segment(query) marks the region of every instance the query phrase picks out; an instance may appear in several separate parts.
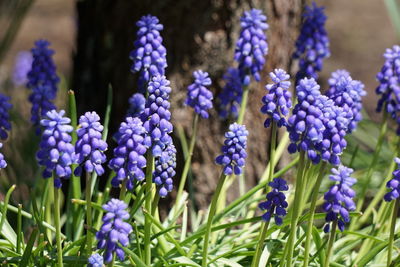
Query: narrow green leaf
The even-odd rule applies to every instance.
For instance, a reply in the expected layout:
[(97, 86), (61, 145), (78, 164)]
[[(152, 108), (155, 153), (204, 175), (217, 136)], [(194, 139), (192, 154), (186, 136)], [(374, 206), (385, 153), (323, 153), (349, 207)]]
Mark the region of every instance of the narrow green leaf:
[(135, 263), (137, 267), (147, 267), (149, 266), (145, 264), (137, 255), (127, 248), (123, 246), (121, 246), (125, 253), (127, 253), (130, 257), (131, 255), (132, 259)]
[(19, 264), (20, 267), (24, 267), (28, 265), (30, 256), (31, 256), (34, 243), (38, 234), (38, 230), (39, 229), (35, 228), (32, 233), (30, 237), (24, 252), (22, 256), (21, 262)]

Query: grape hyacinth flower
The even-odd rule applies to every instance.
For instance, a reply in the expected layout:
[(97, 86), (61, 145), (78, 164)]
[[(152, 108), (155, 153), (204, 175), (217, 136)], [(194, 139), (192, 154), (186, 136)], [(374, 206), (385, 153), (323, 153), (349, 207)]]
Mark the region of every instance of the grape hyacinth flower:
[(336, 85), (342, 78), (347, 79), (350, 77), (351, 78), (350, 74), (347, 70), (341, 69), (339, 69), (331, 73), (331, 77), (328, 80), (328, 84), (330, 88), (329, 90), (330, 94), (335, 94), (336, 92)]
[(393, 200), (398, 199), (400, 195), (400, 158), (396, 158), (394, 159), (398, 166), (398, 169), (397, 169), (392, 173), (394, 178), (387, 182), (386, 187), (391, 190), (391, 191), (385, 194), (384, 199), (385, 201), (389, 202)]
[(69, 178), (71, 174), (71, 165), (73, 162), (75, 157), (74, 152), (74, 147), (71, 143), (72, 139), (70, 135), (74, 128), (70, 125), (71, 120), (67, 117), (64, 117), (66, 111), (62, 110), (59, 112), (52, 110), (46, 113), (46, 118), (41, 120), (41, 125), (43, 126), (44, 130), (42, 134), (40, 145), (40, 149), (36, 155), (39, 165), (46, 167), (42, 174), (44, 178), (49, 178), (54, 174), (54, 186), (60, 189), (62, 185), (61, 178)]
[(97, 253), (96, 253), (92, 255), (91, 255), (88, 260), (88, 264), (87, 267), (103, 267), (103, 257), (101, 256)]
[(288, 148), (289, 153), (294, 153), (298, 151), (305, 151), (310, 160), (316, 165), (320, 160), (320, 156), (317, 150), (317, 146), (323, 139), (323, 133), (325, 129), (323, 121), (323, 113), (321, 107), (321, 98), (320, 87), (313, 78), (303, 78), (299, 83), (296, 88), (298, 102), (293, 110), (293, 115), (288, 120), (288, 126), (289, 136), (291, 143)]
[(139, 29), (137, 33), (137, 38), (134, 44), (134, 49), (130, 54), (130, 59), (134, 62), (130, 70), (135, 73), (139, 71), (139, 91), (144, 92), (147, 84), (150, 80), (152, 76), (165, 74), (165, 68), (167, 67), (166, 50), (162, 43), (163, 39), (160, 34), (160, 31), (163, 30), (163, 25), (159, 23), (159, 21), (157, 17), (150, 15), (142, 17), (136, 24)]
[(291, 94), (288, 90), (290, 86), (290, 77), (284, 70), (280, 69), (276, 69), (269, 74), (273, 82), (272, 84), (267, 84), (266, 88), (268, 92), (262, 99), (263, 107), (262, 105), (261, 112), (270, 116), (264, 121), (264, 127), (269, 127), (272, 121), (276, 122), (278, 127), (285, 126), (287, 125), (286, 118), (285, 118), (288, 114), (291, 107), (292, 107)]
[[(391, 48), (387, 49), (384, 54), (385, 62), (380, 71), (377, 75), (377, 79), (380, 85), (376, 88), (376, 92), (380, 97), (377, 106), (377, 112), (384, 110), (394, 119), (400, 124), (400, 115), (399, 117), (400, 105), (399, 97), (400, 93), (400, 46), (396, 45)], [(399, 125), (397, 129), (397, 135), (400, 135), (400, 125)]]
[(155, 161), (155, 169), (153, 173), (153, 182), (159, 187), (158, 193), (162, 198), (167, 196), (168, 192), (171, 192), (173, 188), (173, 181), (172, 179), (176, 174), (175, 170), (176, 166), (176, 149), (174, 145), (170, 144)]
[(239, 70), (235, 68), (230, 67), (224, 75), (223, 78), (226, 82), (224, 87), (223, 87), (221, 92), (218, 96), (219, 102), (219, 116), (224, 119), (228, 118), (230, 115), (235, 118), (237, 118), (239, 112), (240, 106), (242, 99), (243, 90)]
[(79, 126), (77, 132), (78, 139), (75, 146), (76, 160), (79, 165), (75, 170), (75, 175), (80, 176), (83, 168), (86, 172), (91, 173), (94, 171), (100, 176), (104, 173), (104, 169), (102, 165), (106, 160), (106, 156), (104, 153), (108, 147), (106, 142), (102, 140), (102, 132), (104, 127), (101, 124), (99, 115), (95, 112), (87, 112), (79, 118)]
[(31, 112), (31, 121), (36, 127), (36, 134), (40, 134), (41, 131), (40, 126), (40, 122), (41, 118), (45, 117), (48, 111), (56, 109), (56, 108), (52, 101), (54, 100), (56, 96), (53, 90), (49, 86), (45, 85), (40, 85), (32, 89), (32, 91), (29, 97), (29, 101), (32, 103)]
[(8, 101), (10, 101), (10, 97), (8, 97), (0, 93), (0, 140), (4, 140), (8, 138), (8, 134), (7, 132), (11, 130), (11, 126), (10, 119), (9, 111), (12, 107), (12, 104)]
[(103, 257), (106, 264), (112, 262), (113, 254), (115, 253), (120, 261), (124, 261), (125, 257), (125, 254), (123, 250), (120, 246), (121, 245), (124, 247), (128, 246), (129, 242), (129, 235), (132, 231), (132, 226), (128, 223), (123, 220), (129, 219), (129, 213), (126, 211), (127, 207), (126, 203), (118, 199), (112, 199), (102, 206), (106, 213), (102, 218), (103, 224), (100, 229), (96, 234), (96, 238), (98, 239), (98, 249), (106, 249)]
[(229, 175), (233, 174), (240, 175), (245, 164), (245, 160), (247, 156), (246, 149), (248, 132), (245, 126), (235, 123), (230, 125), (229, 131), (225, 133), (225, 138), (224, 145), (221, 150), (223, 155), (218, 156), (215, 160), (217, 164), (224, 166), (223, 171), (224, 175)]
[(271, 217), (274, 215), (276, 225), (280, 225), (283, 223), (283, 219), (286, 215), (286, 209), (288, 206), (286, 199), (286, 197), (282, 191), (288, 191), (288, 186), (286, 181), (280, 178), (274, 178), (273, 181), (269, 182), (269, 186), (273, 189), (266, 195), (267, 201), (263, 202), (259, 204), (259, 208), (267, 211), (262, 215), (262, 219), (267, 222), (270, 221)]
[(139, 93), (134, 93), (129, 99), (129, 106), (127, 114), (127, 117), (139, 117), (142, 112), (144, 111), (146, 100), (143, 94)]
[(326, 18), (323, 7), (318, 7), (314, 1), (312, 6), (306, 6), (303, 16), (303, 23), (300, 34), (296, 42), (296, 50), (293, 56), (294, 59), (299, 59), (299, 70), (296, 75), (296, 85), (304, 77), (318, 79), (318, 72), (322, 70), (324, 59), (330, 56), (329, 45), (329, 41), (325, 27)]
[(350, 187), (356, 183), (356, 179), (350, 176), (353, 172), (353, 169), (340, 165), (337, 169), (332, 167), (331, 172), (333, 173), (329, 176), (330, 180), (337, 182), (338, 183), (334, 185), (324, 194), (325, 203), (323, 204), (323, 208), (326, 213), (326, 224), (324, 227), (324, 232), (328, 233), (330, 230), (330, 223), (337, 220), (338, 227), (340, 231), (344, 231), (345, 223), (350, 222), (350, 217), (349, 212), (355, 210), (356, 206), (353, 200), (355, 195), (355, 191)]
[(264, 31), (268, 29), (268, 25), (266, 22), (267, 19), (260, 9), (254, 9), (245, 12), (241, 18), (241, 29), (240, 36), (236, 44), (234, 59), (239, 63), (240, 76), (242, 80), (242, 84), (246, 86), (250, 84), (250, 75), (252, 75), (256, 81), (261, 81), (260, 73), (265, 63), (265, 57), (268, 52), (267, 38)]
[(129, 190), (133, 190), (135, 181), (142, 181), (145, 176), (143, 169), (146, 165), (146, 159), (143, 155), (146, 153), (145, 138), (144, 139), (145, 129), (142, 124), (142, 121), (138, 118), (127, 117), (124, 122), (121, 123), (118, 133), (117, 146), (114, 150), (114, 158), (109, 161), (109, 166), (116, 174), (116, 176), (112, 178), (111, 185), (117, 188), (122, 182), (126, 180), (126, 188)]
[(207, 88), (212, 83), (208, 73), (201, 70), (193, 71), (193, 75), (195, 79), (194, 83), (188, 86), (188, 90), (187, 97), (185, 101), (185, 104), (193, 108), (197, 114), (198, 114), (203, 118), (208, 118), (209, 115), (207, 110), (212, 108), (213, 106), (212, 102), (213, 96), (212, 92)]
[[(7, 167), (7, 163), (4, 158), (4, 156), (0, 151), (0, 169), (3, 169)], [(2, 145), (4, 144), (0, 143), (0, 149), (4, 146)]]
[(159, 157), (167, 146), (172, 143), (172, 139), (169, 134), (173, 131), (173, 126), (170, 121), (171, 118), (169, 97), (171, 92), (170, 82), (163, 76), (158, 75), (153, 77), (149, 84), (148, 89), (149, 94), (144, 111), (141, 116), (144, 128), (145, 128), (147, 133), (151, 140), (151, 149), (153, 157)]
[(13, 73), (13, 79), (12, 79), (15, 86), (20, 86), (25, 85), (28, 81), (28, 74), (30, 71), (32, 67), (33, 57), (31, 52), (27, 51), (20, 51), (17, 55), (15, 62)]

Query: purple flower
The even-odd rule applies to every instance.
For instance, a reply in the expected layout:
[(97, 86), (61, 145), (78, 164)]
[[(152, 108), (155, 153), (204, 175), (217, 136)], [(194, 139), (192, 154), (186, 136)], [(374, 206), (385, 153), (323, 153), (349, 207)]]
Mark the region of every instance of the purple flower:
[(269, 74), (273, 82), (272, 84), (267, 84), (266, 88), (268, 92), (262, 99), (263, 107), (262, 105), (261, 112), (270, 116), (265, 120), (264, 125), (266, 128), (269, 127), (272, 121), (276, 122), (278, 127), (285, 126), (287, 125), (286, 118), (285, 118), (288, 114), (291, 107), (292, 107), (291, 94), (288, 90), (291, 83), (287, 80), (291, 78), (284, 70), (280, 69), (276, 69)]
[(17, 55), (15, 62), (13, 73), (13, 82), (15, 86), (20, 86), (25, 85), (28, 81), (28, 74), (32, 68), (32, 64), (33, 60), (32, 53), (28, 51), (20, 51)]
[(0, 139), (4, 140), (8, 138), (8, 134), (7, 132), (11, 130), (11, 126), (10, 119), (9, 111), (12, 107), (12, 104), (8, 101), (10, 101), (10, 97), (8, 97), (0, 93)]
[(31, 89), (32, 91), (29, 97), (29, 101), (32, 103), (31, 112), (31, 121), (36, 127), (36, 134), (40, 134), (41, 131), (40, 126), (40, 120), (46, 116), (47, 112), (56, 109), (56, 108), (52, 101), (55, 99), (56, 95), (54, 91), (49, 86), (45, 85), (40, 85)]
[(384, 200), (388, 202), (396, 199), (399, 198), (400, 194), (400, 159), (398, 158), (396, 158), (394, 159), (398, 166), (398, 169), (393, 172), (393, 179), (387, 182), (386, 187), (391, 190), (391, 191), (385, 194), (384, 199)]
[(75, 175), (80, 176), (83, 167), (85, 171), (91, 173), (94, 171), (100, 176), (104, 173), (104, 169), (102, 165), (106, 160), (106, 156), (103, 152), (107, 150), (107, 143), (102, 140), (102, 132), (104, 127), (99, 123), (100, 118), (96, 112), (86, 112), (79, 120), (79, 126), (77, 132), (78, 139), (75, 145), (76, 160), (79, 165), (75, 170)]
[(288, 130), (291, 143), (288, 148), (290, 153), (294, 153), (301, 150), (305, 151), (310, 160), (316, 165), (320, 160), (320, 156), (317, 149), (318, 144), (323, 141), (323, 135), (325, 128), (323, 121), (324, 120), (323, 116), (320, 87), (313, 78), (305, 78), (300, 81), (296, 88), (298, 102), (293, 110), (293, 114), (288, 121)]
[(139, 117), (140, 115), (143, 111), (145, 107), (146, 99), (143, 94), (139, 93), (134, 93), (129, 99), (129, 108), (127, 114), (128, 117)]
[(92, 255), (91, 255), (88, 260), (88, 264), (87, 267), (103, 267), (103, 257), (101, 256), (97, 253), (96, 253)]
[(212, 102), (213, 96), (212, 92), (206, 87), (212, 83), (208, 73), (200, 70), (192, 72), (195, 79), (194, 83), (188, 86), (188, 90), (187, 97), (185, 101), (185, 104), (193, 108), (197, 114), (201, 115), (204, 119), (209, 117), (208, 110), (212, 108), (213, 106)]
[(153, 157), (159, 157), (167, 146), (172, 143), (172, 139), (169, 134), (173, 131), (173, 127), (170, 121), (171, 118), (169, 97), (171, 92), (170, 82), (163, 76), (158, 75), (153, 77), (149, 83), (148, 90), (149, 95), (146, 104), (144, 111), (141, 115), (144, 127), (151, 141), (151, 149)]
[(238, 68), (240, 72), (243, 85), (248, 85), (250, 82), (250, 75), (253, 75), (256, 81), (261, 81), (260, 73), (265, 63), (265, 57), (268, 52), (268, 48), (267, 39), (264, 31), (268, 29), (268, 25), (266, 22), (266, 16), (258, 9), (254, 9), (245, 12), (241, 18), (241, 30), (239, 39), (236, 44), (235, 54), (234, 58), (239, 64)]
[(135, 73), (139, 71), (139, 91), (144, 92), (146, 87), (152, 76), (165, 74), (165, 68), (167, 67), (166, 52), (166, 48), (162, 45), (163, 40), (159, 32), (163, 29), (163, 25), (158, 23), (159, 21), (157, 17), (150, 15), (142, 17), (136, 24), (139, 29), (137, 33), (137, 38), (134, 44), (134, 49), (130, 54), (130, 59), (134, 62), (130, 70)]
[[(4, 156), (0, 151), (0, 169), (3, 169), (7, 167), (7, 163), (4, 158)], [(3, 146), (2, 142), (1, 144), (0, 142), (0, 148), (4, 147)]]
[(337, 168), (339, 169), (332, 168), (331, 170), (332, 174), (329, 176), (330, 180), (337, 182), (336, 184), (331, 187), (324, 195), (325, 203), (323, 204), (323, 208), (326, 213), (326, 225), (324, 226), (324, 230), (326, 233), (330, 231), (330, 226), (331, 222), (336, 221), (340, 230), (343, 231), (346, 223), (350, 222), (350, 217), (349, 212), (355, 210), (356, 206), (353, 200), (356, 192), (350, 187), (356, 183), (356, 179), (350, 176), (353, 172), (353, 170), (342, 165)]
[(215, 159), (216, 163), (224, 166), (223, 171), (225, 175), (229, 175), (234, 174), (238, 175), (242, 173), (242, 169), (245, 164), (245, 160), (247, 156), (246, 149), (248, 132), (245, 126), (235, 123), (230, 125), (229, 131), (225, 133), (225, 138), (224, 145), (221, 150), (222, 154)]
[(259, 204), (259, 208), (267, 211), (262, 215), (262, 219), (267, 222), (270, 221), (271, 217), (274, 215), (276, 225), (280, 225), (283, 223), (283, 219), (286, 215), (286, 209), (288, 206), (285, 195), (281, 191), (288, 191), (288, 186), (286, 181), (280, 178), (274, 178), (272, 182), (269, 183), (269, 186), (273, 189), (266, 195), (267, 201), (263, 202)]
[(72, 139), (70, 135), (74, 128), (70, 124), (71, 120), (67, 117), (63, 117), (65, 113), (64, 109), (59, 112), (52, 110), (46, 113), (46, 118), (41, 120), (41, 124), (44, 129), (41, 139), (40, 145), (40, 149), (36, 155), (39, 165), (44, 166), (43, 177), (46, 178), (50, 178), (53, 174), (54, 178), (54, 185), (57, 189), (62, 187), (61, 178), (69, 178), (71, 174), (71, 165), (74, 161), (75, 156), (74, 153), (74, 147), (71, 143)]
[(114, 187), (118, 187), (125, 179), (127, 189), (132, 190), (136, 181), (142, 181), (145, 176), (143, 169), (146, 165), (146, 159), (144, 155), (147, 149), (145, 145), (145, 129), (142, 124), (142, 121), (138, 118), (127, 117), (124, 122), (121, 123), (117, 136), (117, 146), (114, 150), (114, 158), (110, 159), (109, 166), (117, 175), (112, 179), (111, 183)]
[(132, 226), (128, 223), (123, 220), (129, 219), (129, 214), (126, 210), (127, 208), (127, 204), (120, 200), (116, 199), (112, 199), (102, 206), (107, 213), (102, 217), (103, 224), (100, 229), (96, 234), (96, 238), (98, 239), (98, 243), (97, 247), (100, 249), (105, 249), (105, 252), (103, 256), (105, 263), (110, 263), (112, 260), (114, 252), (120, 261), (124, 261), (125, 257), (125, 254), (123, 250), (120, 246), (127, 247), (129, 244), (129, 235), (132, 231)]
[[(394, 119), (396, 119), (397, 123), (400, 124), (400, 115), (398, 116), (400, 109), (400, 46), (396, 45), (391, 49), (387, 49), (384, 55), (385, 61), (384, 65), (382, 66), (381, 71), (377, 74), (377, 78), (379, 85), (376, 89), (376, 93), (381, 97), (378, 102), (377, 107), (377, 112), (384, 110)], [(400, 125), (399, 125), (397, 129), (397, 135), (400, 135)]]
[(243, 91), (242, 84), (239, 71), (237, 68), (230, 67), (227, 71), (223, 77), (226, 83), (221, 92), (218, 96), (219, 102), (219, 116), (224, 119), (230, 116), (236, 118), (238, 115), (242, 98)]
[(174, 145), (170, 144), (155, 161), (155, 169), (153, 173), (153, 182), (158, 186), (159, 190), (158, 192), (161, 197), (166, 197), (167, 193), (172, 191), (173, 187), (173, 178), (176, 174), (175, 170), (176, 166), (176, 149)]
[(350, 77), (351, 78), (350, 74), (347, 70), (341, 69), (339, 69), (331, 73), (331, 77), (328, 80), (328, 84), (330, 88), (329, 91), (330, 93), (328, 94), (336, 94), (336, 86), (342, 78), (346, 79)]
[(303, 23), (300, 34), (296, 42), (296, 50), (293, 56), (294, 59), (299, 59), (299, 70), (296, 76), (296, 84), (305, 77), (317, 79), (318, 75), (317, 72), (321, 71), (323, 66), (323, 60), (330, 56), (329, 45), (329, 41), (325, 27), (324, 29), (326, 18), (323, 7), (318, 7), (314, 1), (312, 6), (306, 6), (303, 16)]

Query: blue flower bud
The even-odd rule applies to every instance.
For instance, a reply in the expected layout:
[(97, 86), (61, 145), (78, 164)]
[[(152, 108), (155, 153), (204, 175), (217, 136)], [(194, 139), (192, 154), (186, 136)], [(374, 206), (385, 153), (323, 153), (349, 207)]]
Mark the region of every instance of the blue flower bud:
[(201, 115), (204, 119), (209, 117), (208, 110), (212, 108), (213, 106), (212, 102), (213, 96), (212, 92), (206, 87), (212, 83), (208, 73), (201, 70), (199, 70), (192, 73), (195, 79), (194, 83), (188, 86), (188, 90), (187, 97), (185, 101), (185, 104), (193, 108), (197, 114)]
[(280, 178), (274, 178), (272, 182), (269, 183), (269, 186), (273, 189), (266, 195), (267, 201), (259, 203), (259, 207), (263, 210), (267, 210), (266, 211), (261, 218), (265, 221), (270, 221), (273, 214), (274, 216), (276, 225), (280, 225), (283, 223), (283, 219), (286, 215), (286, 209), (288, 206), (285, 195), (281, 191), (288, 191), (288, 186), (286, 181)]

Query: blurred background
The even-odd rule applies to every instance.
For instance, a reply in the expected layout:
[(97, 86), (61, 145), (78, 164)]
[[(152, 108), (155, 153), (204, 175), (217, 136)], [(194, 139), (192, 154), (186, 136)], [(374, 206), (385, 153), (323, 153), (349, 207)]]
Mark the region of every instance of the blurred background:
[[(267, 161), (268, 135), (262, 126), (263, 116), (259, 114), (260, 98), (264, 93), (263, 87), (268, 80), (266, 75), (272, 68), (283, 67), (295, 73), (297, 62), (292, 63), (290, 58), (301, 21), (301, 10), (308, 1), (301, 0), (235, 1), (224, 0), (202, 1), (185, 0), (177, 1), (162, 0), (158, 1), (108, 1), (82, 0), (76, 1), (54, 0), (0, 0), (0, 41), (5, 39), (9, 27), (15, 27), (15, 34), (7, 44), (7, 51), (0, 55), (0, 92), (10, 95), (14, 105), (12, 134), (4, 148), (6, 157), (10, 158), (10, 165), (0, 184), (18, 183), (21, 197), (26, 194), (34, 179), (39, 173), (33, 156), (37, 148), (38, 137), (34, 135), (29, 122), (30, 104), (27, 100), (28, 90), (22, 86), (15, 86), (11, 80), (17, 55), (22, 51), (29, 50), (37, 39), (44, 38), (52, 43), (51, 47), (56, 51), (54, 58), (58, 72), (62, 80), (57, 101), (58, 107), (65, 108), (66, 93), (68, 89), (76, 90), (79, 113), (93, 109), (102, 114), (105, 108), (106, 88), (110, 82), (114, 89), (114, 101), (111, 125), (113, 133), (120, 122), (128, 105), (127, 99), (135, 90), (136, 77), (130, 71), (129, 51), (133, 48), (136, 28), (135, 23), (141, 16), (150, 13), (157, 16), (165, 27), (162, 33), (168, 52), (168, 62), (167, 77), (172, 80), (173, 96), (173, 116), (176, 128), (182, 127), (186, 134), (190, 135), (191, 112), (182, 105), (187, 86), (191, 79), (191, 72), (197, 68), (209, 71), (214, 81), (213, 92), (217, 94), (223, 85), (221, 77), (232, 62), (234, 45), (239, 29), (239, 18), (243, 11), (252, 7), (261, 8), (266, 12), (270, 26), (268, 33), (270, 49), (264, 73), (264, 82), (252, 87), (251, 106), (245, 122), (253, 130), (251, 134), (249, 168), (246, 173), (249, 185), (256, 183)], [(330, 40), (331, 57), (325, 60), (324, 68), (320, 75), (320, 83), (324, 86), (331, 72), (337, 69), (347, 69), (354, 78), (362, 81), (368, 94), (364, 99), (364, 107), (367, 116), (378, 121), (379, 117), (375, 112), (377, 98), (374, 91), (377, 84), (375, 77), (384, 62), (382, 55), (386, 49), (399, 42), (396, 32), (396, 9), (395, 1), (357, 0), (316, 0), (317, 4), (325, 6), (328, 19), (326, 25)], [(200, 125), (204, 130), (200, 132), (193, 167), (199, 206), (208, 197), (215, 185), (216, 169), (213, 164), (213, 158), (217, 155), (227, 123), (218, 119), (217, 112), (213, 112), (210, 121), (202, 121)], [(233, 189), (233, 197), (238, 193)], [(177, 140), (178, 151), (180, 146)]]

